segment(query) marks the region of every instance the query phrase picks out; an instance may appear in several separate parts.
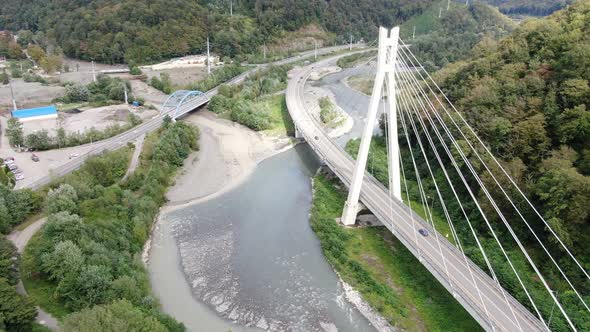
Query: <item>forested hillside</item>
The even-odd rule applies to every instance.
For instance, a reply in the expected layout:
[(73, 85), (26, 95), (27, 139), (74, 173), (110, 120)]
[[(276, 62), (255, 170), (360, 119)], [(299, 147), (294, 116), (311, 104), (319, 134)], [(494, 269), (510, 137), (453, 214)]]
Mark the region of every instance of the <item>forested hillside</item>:
[(434, 3), (420, 15), (414, 17), (405, 22), (401, 28), (402, 37), (407, 43), (412, 44), (412, 50), (419, 57), (428, 71), (438, 70), (449, 63), (464, 59), (469, 56), (472, 49), (483, 37), (497, 39), (506, 35), (514, 29), (514, 23), (495, 8), (476, 1), (468, 5), (464, 3), (451, 2), (449, 9), (447, 11), (447, 0), (441, 0)]
[(65, 0), (4, 0), (0, 9), (0, 30), (29, 30), (35, 33), (33, 40), (43, 44), (55, 44), (62, 48), (65, 54), (72, 57), (109, 63), (133, 62), (144, 63), (186, 54), (202, 52), (205, 47), (205, 38), (209, 35), (214, 50), (226, 57), (257, 52), (260, 46), (287, 31), (294, 31), (310, 23), (315, 23), (335, 34), (340, 41), (348, 40), (350, 33), (357, 39), (376, 35), (378, 25), (391, 26), (421, 12), (432, 0), (325, 1), (313, 0), (300, 1), (284, 0), (256, 0), (234, 1), (234, 16), (229, 16), (229, 0), (153, 0), (148, 2), (137, 0), (93, 0), (87, 1)]
[(572, 0), (482, 0), (490, 5), (497, 6), (504, 14), (512, 14), (536, 16), (546, 16), (560, 9), (573, 2)]
[[(493, 153), (501, 159), (519, 185), (533, 201), (550, 225), (586, 268), (590, 262), (590, 248), (588, 244), (590, 232), (590, 27), (590, 0), (578, 2), (548, 18), (526, 21), (510, 36), (498, 42), (487, 40), (476, 47), (472, 58), (452, 65), (437, 74), (436, 78), (452, 101), (488, 144)], [(525, 214), (544, 242), (557, 257), (583, 295), (590, 291), (588, 281), (578, 271), (554, 238), (533, 212), (525, 209)], [(579, 302), (563, 283), (554, 267), (539, 260), (545, 274), (572, 312), (580, 308), (574, 319), (579, 328), (587, 329), (590, 320)], [(515, 212), (508, 218), (525, 238), (531, 251), (541, 255), (540, 247), (520, 222)], [(549, 314), (552, 302), (545, 297), (541, 301), (542, 312)], [(567, 330), (560, 316), (551, 329)], [(507, 202), (500, 202), (501, 206), (513, 211)], [(485, 182), (491, 182), (490, 176), (483, 176)], [(479, 172), (484, 175), (485, 170), (479, 165)], [(512, 282), (505, 278), (508, 285)]]

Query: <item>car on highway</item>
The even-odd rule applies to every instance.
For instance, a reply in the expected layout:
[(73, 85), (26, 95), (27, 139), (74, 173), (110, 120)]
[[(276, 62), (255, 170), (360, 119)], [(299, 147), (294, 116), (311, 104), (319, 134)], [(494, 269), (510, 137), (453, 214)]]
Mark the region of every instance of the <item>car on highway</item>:
[(20, 181), (20, 180), (24, 180), (24, 178), (25, 178), (23, 174), (16, 174), (15, 176), (15, 180)]
[(427, 237), (429, 234), (429, 232), (425, 229), (421, 229), (417, 231), (424, 237)]
[(314, 140), (319, 140), (319, 137), (317, 136), (313, 137), (316, 139)]
[(69, 159), (77, 158), (79, 155), (78, 153), (71, 153), (69, 157)]
[(36, 154), (32, 154), (31, 157), (31, 159), (35, 162), (39, 162), (40, 159), (39, 158)]

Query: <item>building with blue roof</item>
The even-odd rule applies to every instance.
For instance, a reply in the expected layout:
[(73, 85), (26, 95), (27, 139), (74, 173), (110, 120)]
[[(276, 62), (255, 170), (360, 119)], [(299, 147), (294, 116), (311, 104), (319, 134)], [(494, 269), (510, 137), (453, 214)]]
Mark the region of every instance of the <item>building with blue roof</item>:
[(17, 118), (22, 122), (38, 120), (58, 118), (57, 109), (55, 105), (48, 106), (28, 109), (24, 109), (13, 111), (11, 113), (12, 117)]

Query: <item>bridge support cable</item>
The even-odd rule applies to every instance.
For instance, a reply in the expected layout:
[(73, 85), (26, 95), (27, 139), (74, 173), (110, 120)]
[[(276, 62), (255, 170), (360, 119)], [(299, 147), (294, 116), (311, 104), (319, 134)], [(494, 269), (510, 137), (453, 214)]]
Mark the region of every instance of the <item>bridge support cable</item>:
[[(476, 156), (510, 204), (515, 210), (521, 219), (549, 257), (553, 264), (557, 268), (577, 297), (590, 313), (588, 306), (583, 298), (549, 251), (534, 230), (527, 221), (511, 198), (503, 187), (499, 182), (491, 170), (463, 132), (459, 126), (455, 123), (455, 125)], [(569, 323), (571, 327), (575, 329), (568, 316), (564, 311), (556, 297), (537, 268), (535, 264), (517, 238), (509, 224), (489, 194), (485, 186), (477, 174), (473, 169), (471, 163), (467, 163), (476, 179), (490, 200), (495, 209), (513, 237), (521, 250), (541, 280), (544, 286), (550, 294), (553, 300)], [(456, 147), (459, 153), (464, 156), (462, 149), (456, 143), (455, 139), (439, 113), (433, 105), (432, 111), (443, 128)], [(442, 108), (447, 114), (451, 121), (455, 122), (452, 116), (448, 112), (445, 105), (440, 100), (434, 91), (426, 84)], [(403, 55), (408, 56), (406, 51), (402, 49)], [(448, 101), (448, 98), (439, 90), (439, 91)], [(419, 75), (424, 79), (424, 77), (419, 71)], [(454, 108), (453, 104), (449, 102), (448, 103)], [(419, 86), (420, 90), (423, 87)], [(426, 99), (430, 102), (430, 99)]]
[[(555, 265), (570, 287), (587, 310), (589, 310), (587, 305), (585, 301), (576, 288), (565, 273), (561, 268), (555, 259), (537, 235), (534, 230), (526, 220), (515, 204), (498, 181), (484, 162), (481, 157), (479, 160), (494, 180), (512, 206), (536, 239), (540, 244), (545, 252), (549, 257), (553, 264)], [(448, 128), (445, 124), (444, 121), (433, 106), (432, 107), (433, 113), (436, 117), (439, 124), (440, 123), (447, 135), (453, 142), (454, 145), (459, 151), (460, 147), (456, 143), (456, 141)], [(435, 124), (431, 121), (432, 127), (436, 128)], [(467, 138), (464, 136), (465, 140)]]
[[(531, 303), (535, 311), (543, 324), (546, 325), (540, 312), (530, 293), (526, 287), (521, 276), (516, 269), (512, 261), (509, 257), (505, 249), (480, 205), (478, 201), (457, 165), (453, 156), (447, 148), (446, 150), (449, 157), (456, 169), (461, 179), (477, 207), (493, 237), (501, 250), (508, 263), (518, 280), (527, 297)], [(472, 174), (477, 175), (470, 162), (462, 152), (459, 145), (454, 141), (455, 148), (457, 149), (466, 165), (469, 167)], [(422, 89), (423, 94), (421, 96), (416, 89), (416, 86), (409, 86), (419, 98), (416, 99), (421, 100), (423, 99), (430, 103), (428, 96), (427, 96)], [(444, 147), (447, 147), (443, 139), (439, 136)], [(410, 68), (404, 62), (403, 64), (406, 68)], [(425, 134), (429, 135), (426, 127)], [(422, 88), (418, 85), (418, 91)], [(502, 288), (497, 280), (499, 288)], [(433, 148), (436, 152), (436, 148), (434, 145)], [(431, 108), (435, 107), (431, 103)], [(410, 81), (413, 81), (410, 76)]]
[[(477, 282), (471, 265), (466, 255), (451, 218), (448, 213), (443, 199), (430, 166), (426, 155), (414, 121), (411, 114), (410, 109), (417, 106), (414, 104), (410, 105), (411, 96), (410, 99), (402, 84), (400, 84), (400, 94), (398, 95), (401, 102), (400, 105), (400, 117), (402, 117), (402, 126), (405, 126), (404, 113), (409, 118), (416, 135), (416, 138), (422, 151), (438, 194), (445, 213), (446, 219), (460, 252), (466, 266), (469, 272), (470, 277), (484, 310), (485, 315), (493, 331), (495, 331), (495, 325), (491, 318), (486, 304), (479, 286)], [(520, 331), (523, 331), (512, 307), (503, 292), (505, 301), (510, 308), (516, 325)], [(437, 159), (441, 167), (444, 171), (446, 179), (452, 187), (452, 182), (445, 169), (441, 159), (437, 154)], [(453, 187), (453, 192), (455, 193), (455, 197), (461, 208), (464, 212), (463, 206)], [(482, 253), (487, 260), (487, 257), (484, 250)], [(431, 146), (434, 146), (431, 139), (429, 139)], [(412, 150), (411, 145), (408, 145), (410, 150)], [(398, 82), (402, 81), (401, 77)], [(479, 242), (479, 241), (476, 237), (476, 241)]]
[[(453, 282), (448, 269), (447, 260), (443, 253), (442, 248), (439, 237), (439, 233), (436, 229), (432, 212), (420, 175), (414, 156), (412, 152), (412, 160), (417, 180), (422, 203), (425, 208), (427, 217), (429, 220), (433, 229), (435, 237), (439, 251), (447, 277), (450, 286), (454, 297), (456, 296), (455, 289), (454, 291), (455, 286)], [(403, 130), (406, 138), (409, 142), (408, 126), (405, 119), (404, 113), (400, 111), (399, 115)], [(419, 145), (423, 153), (424, 151), (420, 140), (418, 138)], [(426, 162), (428, 165), (428, 161), (426, 157)]]
[[(520, 188), (504, 167), (492, 153), (487, 146), (454, 105), (448, 98), (436, 82), (432, 78), (429, 73), (425, 72), (427, 78), (426, 80), (420, 71), (419, 73), (422, 79), (426, 82), (433, 84), (438, 93), (435, 93), (430, 85), (431, 84), (426, 84), (436, 99), (439, 104), (443, 104), (438, 97), (439, 93), (443, 97), (450, 107), (485, 151), (487, 155), (489, 155), (496, 165), (502, 172), (519, 194), (531, 208), (537, 216), (544, 224), (547, 229), (552, 234), (585, 276), (590, 280), (590, 276), (586, 270), (577, 259), (553, 229)], [(453, 124), (459, 131), (462, 136), (467, 142), (478, 158), (478, 159), (482, 160), (478, 152), (473, 146), (452, 116), (444, 106), (443, 109), (449, 117)], [(402, 48), (407, 50), (407, 57), (411, 63), (420, 63), (413, 53), (401, 39), (400, 42), (403, 46)], [(590, 311), (586, 305), (586, 309)]]
[[(508, 222), (502, 211), (501, 211), (485, 185), (475, 170), (473, 166), (456, 142), (450, 133), (451, 132), (446, 132), (454, 143), (459, 153), (463, 159), (477, 182), (498, 215), (523, 254), (543, 284), (545, 288), (550, 294), (556, 304), (568, 322), (571, 328), (576, 332), (576, 329), (569, 317), (559, 302), (556, 298), (548, 284), (538, 268), (526, 250), (518, 237)], [(448, 130), (444, 122), (438, 119), (442, 126)], [(436, 108), (433, 107), (433, 112), (437, 114)], [(441, 102), (441, 105), (444, 109), (444, 106)], [(544, 322), (541, 316), (541, 320)], [(535, 309), (537, 310), (535, 305)]]
[[(509, 307), (514, 320), (514, 324), (522, 331), (521, 323), (517, 318), (512, 304), (509, 301), (504, 290), (499, 283), (494, 270), (489, 260), (485, 250), (481, 244), (461, 201), (456, 191), (452, 181), (446, 170), (443, 162), (439, 155), (434, 142), (428, 133), (428, 129), (421, 117), (416, 100), (420, 103), (420, 107), (424, 110), (425, 106), (417, 96), (415, 91), (410, 91), (408, 79), (404, 76), (411, 74), (400, 74), (399, 82), (404, 82), (405, 85), (400, 88), (400, 97), (404, 106), (406, 106), (408, 117), (411, 117), (410, 110), (413, 109), (422, 129), (426, 134), (431, 147), (450, 187), (468, 224), (469, 228), (486, 263), (486, 265), (497, 285), (506, 303)], [(466, 265), (469, 271), (483, 306), (490, 321), (490, 324), (494, 330), (494, 324), (492, 323), (480, 290), (472, 271), (471, 266), (465, 253), (460, 240), (450, 216), (447, 220), (450, 226), (463, 257)], [(451, 159), (457, 172), (461, 175), (457, 165), (453, 159)], [(418, 129), (414, 126), (418, 141), (419, 137)], [(402, 68), (402, 72), (410, 69), (406, 66)], [(450, 153), (445, 147), (448, 154)]]

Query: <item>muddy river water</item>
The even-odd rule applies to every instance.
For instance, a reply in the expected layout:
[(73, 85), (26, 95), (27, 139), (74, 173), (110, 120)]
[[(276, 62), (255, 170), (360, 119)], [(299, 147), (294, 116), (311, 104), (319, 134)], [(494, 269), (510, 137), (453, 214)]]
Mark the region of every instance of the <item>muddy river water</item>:
[(338, 277), (323, 256), (319, 242), (308, 223), (312, 199), (311, 178), (319, 166), (317, 159), (307, 145), (300, 145), (261, 162), (252, 175), (232, 190), (211, 200), (181, 208), (162, 215), (154, 233), (149, 259), (149, 267), (153, 288), (165, 311), (184, 323), (190, 331), (253, 331), (257, 330), (284, 331), (374, 331), (373, 327), (347, 299)]

